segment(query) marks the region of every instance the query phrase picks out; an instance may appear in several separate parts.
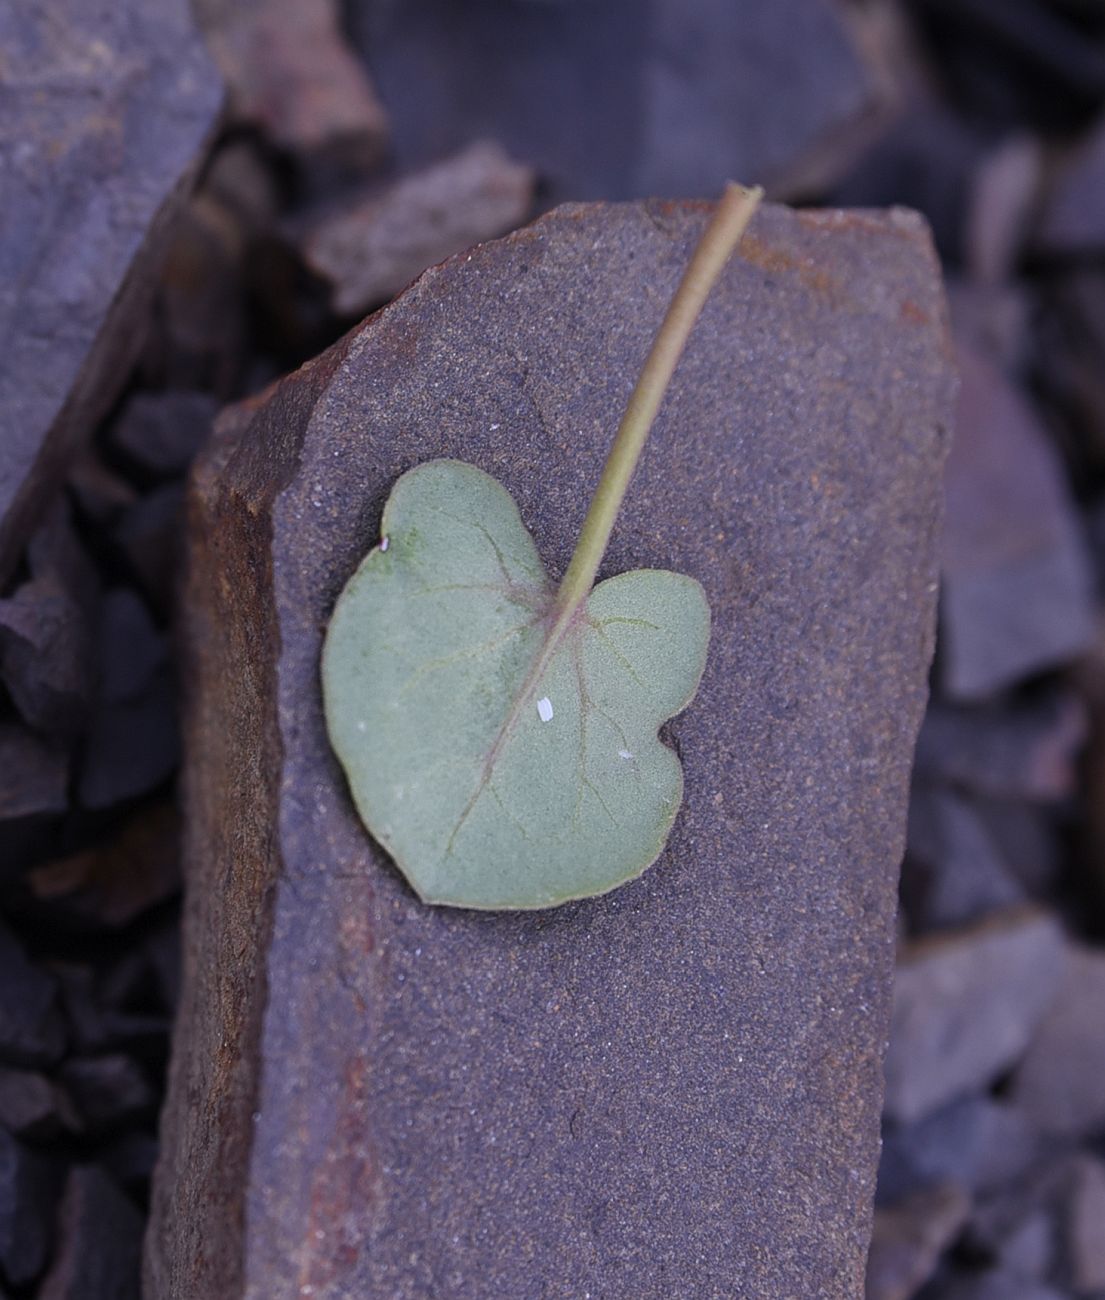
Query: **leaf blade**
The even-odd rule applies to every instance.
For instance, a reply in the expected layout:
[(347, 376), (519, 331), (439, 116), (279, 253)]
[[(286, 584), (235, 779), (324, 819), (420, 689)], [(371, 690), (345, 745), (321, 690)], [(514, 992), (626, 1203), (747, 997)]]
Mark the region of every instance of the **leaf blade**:
[(371, 551), (343, 592), (328, 629), (322, 661), (327, 724), (359, 813), (425, 902), (484, 909), (530, 909), (602, 893), (640, 874), (660, 853), (681, 799), (682, 773), (676, 756), (657, 738), (660, 725), (689, 702), (704, 668), (710, 614), (700, 585), (681, 575), (644, 569), (599, 583), (579, 613), (557, 632), (555, 593), (510, 495), (484, 472), (456, 461), (436, 461), (407, 472), (395, 485), (382, 522), (389, 547)]

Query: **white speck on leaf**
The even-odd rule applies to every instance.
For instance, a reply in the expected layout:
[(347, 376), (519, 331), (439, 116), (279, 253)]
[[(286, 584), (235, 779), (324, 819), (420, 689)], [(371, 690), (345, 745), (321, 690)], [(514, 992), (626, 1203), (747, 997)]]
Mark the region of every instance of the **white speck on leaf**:
[(544, 722), (552, 720), (554, 713), (552, 704), (548, 697), (544, 697), (537, 702), (537, 708), (540, 719)]
[(631, 752), (625, 749), (620, 749), (618, 752), (620, 759), (629, 760), (634, 757)]
[(389, 539), (386, 535), (382, 540), (379, 548), (381, 552), (387, 552), (389, 545)]

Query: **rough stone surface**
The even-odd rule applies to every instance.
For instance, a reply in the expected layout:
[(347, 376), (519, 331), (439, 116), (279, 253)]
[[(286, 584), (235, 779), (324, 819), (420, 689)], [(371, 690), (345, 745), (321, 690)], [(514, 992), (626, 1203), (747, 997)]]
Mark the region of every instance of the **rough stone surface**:
[(923, 940), (901, 955), (896, 972), (891, 1042), (886, 1061), (886, 1115), (909, 1123), (972, 1089), (984, 1087), (1017, 1060), (1053, 1001), (1062, 973), (1062, 936), (1058, 924), (1047, 914), (1028, 909), (946, 936)]
[(834, 181), (868, 137), (881, 109), (881, 89), (837, 7), (822, 0), (774, 0), (770, 5), (734, 5), (728, 0), (610, 0), (600, 5), (529, 3), (458, 6), (450, 0), (410, 0), (403, 4), (355, 0), (349, 6), (351, 24), (392, 120), (395, 155), (403, 167), (423, 166), (479, 138), (492, 138), (539, 170), (552, 200), (645, 197), (658, 194), (713, 196), (727, 178), (768, 182), (775, 192)]
[(0, 11), (0, 42), (10, 74), (0, 106), (0, 213), (0, 330), (6, 362), (0, 373), (0, 426), (5, 430), (0, 465), (0, 580), (7, 576), (48, 495), (57, 486), (79, 441), (106, 412), (141, 344), (141, 320), (168, 228), (220, 110), (221, 88), (192, 23), (188, 0), (35, 0)]
[(317, 671), (322, 632), (336, 595), (376, 536), (385, 495), (401, 471), (432, 456), (464, 456), (507, 485), (553, 574), (564, 569), (625, 398), (707, 213), (698, 205), (565, 207), (532, 227), (431, 270), (410, 291), (297, 375), (225, 417), (197, 472), (190, 504), (187, 912), (182, 1000), (145, 1269), (149, 1297), (451, 1297), (596, 1295), (642, 1299), (748, 1296), (859, 1295), (870, 1221), (908, 771), (931, 652), (940, 471), (951, 414), (950, 356), (933, 256), (923, 223), (911, 215), (762, 211), (704, 313), (644, 457), (603, 567), (606, 574), (642, 565), (671, 566), (703, 580), (715, 618), (709, 665), (694, 706), (670, 728), (686, 770), (686, 799), (663, 857), (641, 880), (606, 897), (531, 915), (476, 914), (420, 906), (355, 818), (323, 729)]

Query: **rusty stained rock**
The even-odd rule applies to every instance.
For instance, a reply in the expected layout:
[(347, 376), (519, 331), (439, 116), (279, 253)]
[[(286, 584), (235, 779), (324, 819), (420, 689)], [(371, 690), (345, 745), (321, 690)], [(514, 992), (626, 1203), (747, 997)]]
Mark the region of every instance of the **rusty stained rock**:
[(619, 520), (603, 573), (650, 565), (677, 567), (705, 583), (715, 619), (709, 666), (694, 706), (670, 728), (685, 765), (686, 800), (663, 858), (640, 880), (608, 896), (524, 916), (422, 907), (357, 821), (323, 728), (317, 670), (323, 630), (337, 593), (375, 538), (386, 494), (402, 470), (437, 455), (466, 457), (507, 485), (553, 574), (563, 571), (631, 384), (707, 214), (700, 204), (563, 207), (535, 225), (430, 270), (405, 295), (288, 380), (225, 415), (197, 471), (190, 502), (187, 909), (183, 992), (145, 1269), (149, 1297), (452, 1297), (592, 1295), (654, 1299), (749, 1296), (860, 1295), (873, 1195), (908, 772), (932, 647), (941, 467), (951, 418), (951, 361), (936, 265), (924, 224), (915, 215), (761, 210), (696, 330)]
[(0, 106), (0, 139), (7, 141), (0, 159), (0, 212), (0, 336), (4, 342), (4, 365), (0, 370), (0, 581), (7, 577), (49, 494), (58, 485), (80, 442), (110, 407), (141, 344), (143, 319), (169, 228), (220, 113), (221, 87), (194, 28), (187, 0), (127, 0), (115, 5), (88, 5), (85, 0), (31, 0), (0, 12), (0, 46), (5, 52), (5, 93)]

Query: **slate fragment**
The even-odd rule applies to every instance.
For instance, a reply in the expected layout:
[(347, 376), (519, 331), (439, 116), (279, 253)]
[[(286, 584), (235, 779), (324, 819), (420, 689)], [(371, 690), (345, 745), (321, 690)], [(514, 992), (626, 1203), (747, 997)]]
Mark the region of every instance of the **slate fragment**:
[(637, 0), (609, 0), (601, 5), (502, 4), (459, 7), (447, 0), (409, 0), (404, 5), (358, 0), (349, 6), (349, 23), (391, 117), (394, 156), (403, 171), (425, 166), (479, 139), (492, 138), (539, 171), (551, 202), (595, 198), (628, 199), (660, 194), (713, 196), (728, 177), (757, 178), (779, 194), (835, 181), (878, 128), (885, 104), (878, 75), (864, 59), (843, 16), (824, 0), (776, 0), (770, 5), (735, 6), (726, 0), (654, 0), (644, 11)]
[(0, 674), (22, 718), (36, 730), (65, 734), (79, 730), (89, 703), (91, 672), (86, 643), (87, 629), (81, 607), (58, 582), (45, 578), (24, 582), (8, 599), (0, 600)]
[(66, 1129), (77, 1130), (81, 1124), (64, 1094), (43, 1074), (0, 1067), (0, 1124), (16, 1137), (33, 1142), (40, 1142), (58, 1138)]
[(137, 392), (130, 397), (110, 427), (109, 434), (111, 445), (143, 468), (158, 476), (175, 476), (184, 472), (208, 435), (220, 404), (211, 394), (194, 390), (178, 390), (163, 392)]
[(156, 788), (174, 771), (178, 756), (175, 687), (165, 639), (158, 631), (143, 601), (131, 588), (118, 587), (105, 594), (98, 631), (98, 689), (85, 740), (78, 791), (82, 806), (91, 809), (107, 808)]
[(969, 1275), (963, 1275), (932, 1291), (930, 1297), (927, 1292), (925, 1300), (1068, 1300), (1066, 1293), (1034, 1279), (1024, 1277), (1004, 1269), (994, 1269)]
[(984, 819), (970, 800), (951, 788), (914, 781), (909, 807), (906, 856), (902, 868), (901, 892), (903, 908), (913, 934), (968, 925), (994, 912), (1027, 901), (1024, 888), (1007, 867), (1002, 853)]
[(55, 981), (42, 969), (31, 962), (22, 946), (6, 925), (0, 922), (0, 987), (5, 991), (0, 1003), (0, 1062), (9, 1065), (35, 1067), (52, 1064), (61, 1056), (65, 1043), (65, 1028), (58, 1006), (58, 991)]
[(365, 169), (378, 161), (387, 141), (387, 120), (365, 70), (343, 38), (338, 0), (196, 0), (195, 12), (229, 88), (231, 113), (237, 120), (260, 128), (277, 145), (309, 160), (326, 161), (352, 169)]
[(1068, 689), (1052, 691), (1027, 703), (969, 709), (935, 703), (927, 711), (918, 740), (914, 769), (919, 775), (939, 778), (974, 793), (996, 799), (1035, 801), (1056, 801), (1070, 798), (1076, 791), (1078, 758), (1089, 728), (1086, 706), (1080, 697)]
[(1040, 222), (1038, 240), (1041, 249), (1064, 255), (1098, 253), (1105, 247), (1105, 120), (1101, 120), (1060, 163)]
[(38, 1300), (138, 1300), (140, 1293), (140, 1265), (143, 1219), (136, 1206), (123, 1194), (108, 1175), (96, 1165), (75, 1166), (69, 1174), (60, 1208), (59, 1241), (56, 1255), (38, 1293)]
[(530, 169), (511, 160), (496, 144), (480, 142), (435, 165), (399, 179), (378, 194), (331, 212), (312, 226), (305, 239), (304, 252), (308, 264), (332, 285), (332, 306), (339, 315), (360, 315), (395, 295), (429, 266), (517, 226), (530, 211), (535, 177)]
[(962, 1098), (910, 1125), (891, 1125), (885, 1133), (879, 1169), (877, 1196), (879, 1204), (891, 1206), (922, 1189), (940, 1184), (954, 1184), (977, 1196), (1023, 1179), (1051, 1147), (1051, 1142), (1035, 1128), (1022, 1111), (1001, 1100), (978, 1094)]
[(1092, 642), (1094, 626), (1091, 568), (1080, 526), (1058, 458), (1026, 397), (1010, 384), (988, 360), (962, 345), (959, 350), (961, 384), (955, 436), (947, 464), (943, 558), (941, 682), (950, 697), (975, 700), (995, 693), (1025, 677), (1073, 659)]
[(68, 807), (67, 782), (68, 760), (65, 750), (44, 740), (20, 724), (0, 722), (0, 822), (62, 812)]
[(187, 914), (184, 985), (145, 1271), (148, 1295), (287, 1296), (306, 1286), (318, 1297), (535, 1294), (726, 1295), (739, 1274), (751, 1295), (858, 1294), (869, 1229), (908, 769), (931, 647), (939, 475), (950, 418), (950, 366), (939, 280), (924, 225), (911, 215), (762, 211), (704, 315), (641, 465), (603, 571), (659, 564), (704, 581), (715, 615), (711, 663), (693, 709), (671, 727), (685, 762), (686, 800), (664, 857), (638, 882), (609, 896), (534, 915), (479, 915), (420, 906), (356, 821), (322, 727), (317, 669), (323, 628), (336, 594), (374, 539), (386, 494), (402, 469), (436, 455), (469, 457), (511, 490), (552, 572), (562, 571), (630, 386), (707, 212), (692, 204), (565, 207), (532, 227), (430, 270), (411, 290), (296, 375), (220, 419), (220, 435), (200, 459), (190, 503)]
[(1046, 1133), (1071, 1136), (1088, 1135), (1105, 1125), (1105, 1002), (1105, 952), (1072, 943), (1066, 951), (1062, 981), (1056, 999), (1034, 1033), (1012, 1081), (1010, 1095), (1017, 1105)]
[(73, 1058), (65, 1062), (60, 1069), (59, 1078), (71, 1098), (86, 1131), (97, 1135), (118, 1128), (145, 1114), (152, 1113), (156, 1103), (156, 1095), (145, 1072), (134, 1058), (122, 1053), (111, 1053), (99, 1057)]
[(1072, 1171), (1065, 1225), (1065, 1241), (1071, 1285), (1079, 1293), (1105, 1291), (1105, 1162), (1089, 1155), (1079, 1158)]
[(955, 1239), (969, 1212), (970, 1200), (960, 1187), (950, 1184), (917, 1192), (898, 1205), (876, 1211), (867, 1268), (865, 1291), (866, 1300), (909, 1300), (932, 1275), (943, 1252)]
[(0, 374), (0, 425), (5, 431), (0, 468), (0, 582), (7, 578), (45, 503), (59, 485), (72, 456), (116, 396), (142, 341), (142, 324), (169, 228), (220, 111), (221, 87), (196, 32), (186, 0), (125, 0), (120, 5), (90, 5), (84, 0), (35, 0), (23, 6), (6, 6), (0, 18), (0, 44), (17, 76), (8, 79), (0, 116), (0, 137), (10, 142), (4, 158), (3, 228), (0, 232), (0, 334), (5, 338), (5, 364)]
[(173, 896), (180, 887), (179, 858), (179, 818), (172, 804), (157, 803), (136, 813), (113, 838), (101, 845), (33, 867), (26, 876), (33, 897), (50, 906), (52, 917), (85, 924), (118, 928), (126, 925), (151, 908)]
[(1016, 1061), (1052, 1004), (1062, 975), (1063, 943), (1060, 927), (1050, 916), (1036, 909), (1023, 909), (966, 930), (927, 938), (902, 951), (896, 971), (890, 1045), (885, 1063), (886, 1085), (885, 1113), (902, 1123), (916, 1120), (958, 1096), (987, 1085)]
[(27, 1284), (40, 1274), (47, 1262), (52, 1236), (53, 1208), (58, 1189), (56, 1172), (50, 1161), (20, 1143), (0, 1126), (0, 1278), (16, 1286)]

